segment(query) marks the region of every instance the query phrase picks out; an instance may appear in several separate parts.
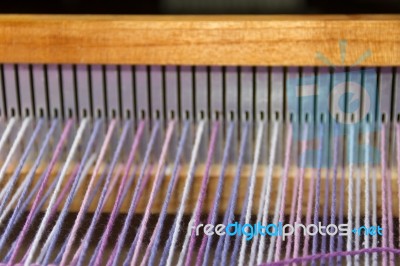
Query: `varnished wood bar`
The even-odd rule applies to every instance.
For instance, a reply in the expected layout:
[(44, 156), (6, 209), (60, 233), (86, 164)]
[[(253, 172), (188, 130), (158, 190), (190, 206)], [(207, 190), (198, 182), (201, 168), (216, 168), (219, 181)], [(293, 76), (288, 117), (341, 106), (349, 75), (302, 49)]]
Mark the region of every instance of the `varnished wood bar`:
[[(370, 51), (370, 57), (357, 65), (374, 66), (385, 66), (400, 65), (400, 15), (300, 15), (222, 16), (131, 16), (79, 15), (75, 16), (51, 15), (0, 15), (0, 63), (42, 63), (137, 64), (218, 65), (276, 65), (319, 66), (328, 64), (317, 57), (317, 53), (322, 53), (335, 65), (354, 65), (365, 51)], [(340, 40), (347, 40), (346, 60), (341, 63), (339, 45)]]

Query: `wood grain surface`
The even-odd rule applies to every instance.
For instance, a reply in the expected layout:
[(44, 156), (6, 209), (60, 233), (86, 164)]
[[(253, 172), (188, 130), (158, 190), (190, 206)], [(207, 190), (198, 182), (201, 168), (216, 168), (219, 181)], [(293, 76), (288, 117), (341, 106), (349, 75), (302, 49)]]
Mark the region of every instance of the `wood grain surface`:
[[(331, 65), (363, 65), (367, 66), (400, 65), (400, 15), (302, 15), (246, 16), (103, 16), (81, 15), (77, 16), (53, 15), (0, 15), (0, 63), (61, 63), (120, 64), (150, 64), (209, 65), (327, 65), (329, 60)], [(341, 40), (346, 41), (346, 51), (341, 53), (338, 45)], [(325, 55), (327, 60), (321, 60), (320, 55)]]

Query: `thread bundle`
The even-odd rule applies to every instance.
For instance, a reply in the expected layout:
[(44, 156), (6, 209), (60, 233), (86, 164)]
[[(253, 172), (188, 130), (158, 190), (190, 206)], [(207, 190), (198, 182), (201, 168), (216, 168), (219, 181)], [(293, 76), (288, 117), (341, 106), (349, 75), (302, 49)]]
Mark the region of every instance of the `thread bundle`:
[[(307, 263), (336, 265), (340, 261), (349, 264), (395, 264), (399, 262), (399, 237), (400, 169), (400, 126), (388, 124), (360, 126), (316, 123), (301, 124), (260, 121), (256, 123), (216, 122), (162, 122), (105, 120), (53, 121), (13, 118), (6, 122), (0, 138), (0, 153), (3, 158), (0, 167), (0, 180), (2, 184), (0, 195), (0, 249), (1, 265), (30, 264), (51, 265), (231, 265), (263, 264), (278, 265)], [(334, 235), (326, 234), (304, 235), (299, 227), (289, 236), (255, 234), (249, 239), (249, 231), (238, 234), (205, 234), (219, 224), (236, 224), (240, 225), (297, 224), (311, 225), (348, 224), (350, 229), (375, 226), (383, 227), (383, 235), (356, 234)]]

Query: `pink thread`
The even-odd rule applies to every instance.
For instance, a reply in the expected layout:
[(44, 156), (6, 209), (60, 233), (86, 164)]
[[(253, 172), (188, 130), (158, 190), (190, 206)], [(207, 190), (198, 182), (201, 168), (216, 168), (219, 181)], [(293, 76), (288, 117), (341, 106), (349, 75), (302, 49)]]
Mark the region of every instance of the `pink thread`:
[[(302, 138), (301, 155), (302, 156), (301, 161), (299, 180), (299, 192), (297, 204), (296, 221), (297, 223), (301, 223), (302, 211), (302, 206), (304, 190), (304, 183), (305, 169), (307, 146), (308, 125), (306, 124), (304, 129)], [(293, 254), (294, 252), (294, 257), (298, 257), (298, 252), (300, 248), (300, 234), (296, 234), (295, 236)], [(290, 256), (290, 253), (286, 256)]]
[[(311, 224), (311, 218), (313, 207), (314, 189), (315, 177), (316, 173), (314, 168), (313, 171), (309, 187), (309, 193), (307, 209), (306, 220), (306, 224)], [(306, 255), (308, 255), (308, 253), (310, 237), (309, 235), (306, 235), (305, 238), (303, 250), (303, 254)]]
[[(48, 222), (49, 223), (52, 221), (53, 217), (56, 213), (59, 206), (61, 204), (65, 197), (67, 192), (71, 186), (73, 181), (75, 178), (77, 174), (79, 167), (79, 163), (74, 169), (67, 182), (57, 199), (56, 202), (53, 207), (49, 217)], [(26, 259), (32, 246), (31, 244), (30, 246), (22, 259), (22, 263)]]
[[(138, 199), (140, 199), (143, 193), (145, 187), (146, 187), (151, 175), (151, 173), (153, 169), (153, 165), (149, 165), (140, 188), (138, 191)], [(111, 255), (108, 260), (106, 265), (109, 266), (111, 266), (114, 260), (119, 258), (115, 258), (117, 250), (117, 242), (111, 254)], [(133, 195), (134, 197), (136, 196), (134, 195)]]
[[(396, 126), (396, 134), (397, 158), (397, 171), (398, 177), (397, 175), (398, 191), (399, 211), (400, 214), (400, 123), (397, 123)], [(400, 230), (400, 223), (399, 225), (399, 232)], [(400, 239), (399, 242), (400, 244)]]
[(68, 240), (65, 251), (62, 257), (60, 265), (66, 266), (67, 262), (68, 256), (71, 251), (74, 240), (75, 240), (77, 231), (81, 223), (82, 217), (83, 219), (83, 214), (89, 202), (89, 196), (94, 187), (94, 184), (99, 171), (106, 153), (108, 147), (116, 124), (116, 120), (114, 118), (109, 125), (108, 131), (102, 146), (99, 157), (96, 164), (88, 187), (84, 198), (82, 202), (81, 208), (76, 219)]
[[(385, 232), (382, 237), (382, 247), (387, 247), (388, 239), (387, 241), (388, 227), (388, 221), (386, 205), (387, 207), (386, 197), (387, 193), (388, 195), (386, 180), (387, 176), (386, 169), (387, 164), (386, 159), (386, 131), (385, 124), (382, 124), (381, 133), (381, 139), (380, 146), (381, 158), (382, 190), (382, 227), (384, 228)], [(384, 266), (387, 262), (387, 254), (385, 251), (382, 256), (382, 263)]]
[(28, 231), (28, 229), (31, 225), (33, 216), (40, 200), (44, 193), (47, 181), (50, 176), (56, 162), (58, 158), (62, 151), (63, 147), (73, 123), (73, 119), (69, 119), (66, 124), (63, 131), (55, 150), (53, 156), (47, 169), (46, 168), (46, 173), (42, 183), (33, 203), (27, 219), (21, 232), (16, 243), (14, 251), (13, 251), (9, 261), (8, 260), (7, 266), (13, 265), (19, 250), (20, 250), (23, 241)]
[[(131, 261), (131, 265), (135, 265), (138, 258), (139, 252), (141, 248), (142, 241), (147, 227), (147, 223), (150, 216), (151, 208), (156, 197), (157, 193), (158, 184), (164, 176), (162, 173), (164, 167), (165, 161), (167, 154), (169, 145), (172, 135), (174, 129), (175, 121), (170, 121), (167, 131), (159, 160), (155, 177), (149, 199), (146, 208), (144, 216), (142, 220), (140, 230), (138, 236), (137, 246), (135, 247), (135, 251), (133, 257)], [(99, 265), (96, 262), (95, 265)]]
[[(279, 221), (283, 223), (284, 217), (285, 203), (288, 175), (290, 164), (290, 155), (292, 143), (292, 133), (293, 129), (291, 124), (289, 124), (289, 126), (286, 144), (285, 159), (283, 178), (284, 178), (283, 183), (283, 191), (281, 204), (280, 208)], [(275, 261), (279, 260), (281, 256), (281, 252), (282, 238), (280, 235), (277, 239), (277, 241), (275, 253)]]
[[(209, 145), (209, 150), (208, 150), (206, 166), (204, 174), (200, 193), (198, 201), (198, 205), (196, 209), (196, 213), (194, 215), (194, 224), (195, 226), (199, 224), (202, 208), (206, 194), (209, 179), (209, 175), (212, 163), (213, 156), (215, 149), (215, 145), (219, 126), (219, 122), (215, 122), (213, 126), (211, 138)], [(188, 252), (185, 263), (186, 266), (190, 266), (195, 242), (196, 238), (194, 230), (191, 235), (190, 240)]]
[(146, 122), (142, 121), (140, 123), (134, 139), (128, 159), (125, 169), (124, 175), (121, 181), (116, 200), (105, 231), (101, 239), (101, 243), (98, 254), (98, 259), (101, 259), (105, 248), (115, 220), (117, 216), (120, 205), (122, 202), (122, 195), (125, 188), (125, 184), (129, 174), (133, 161), (135, 157), (138, 146), (144, 129), (145, 123)]
[[(123, 171), (123, 167), (121, 164), (116, 170), (116, 172), (110, 183), (105, 196), (105, 199), (108, 199), (115, 186), (121, 175), (122, 169)], [(83, 245), (83, 241), (82, 241), (77, 251), (76, 251), (72, 261), (71, 261), (70, 265), (76, 265), (77, 262), (82, 251)], [(98, 206), (98, 208), (104, 208), (104, 203), (102, 206)], [(88, 236), (86, 233), (85, 238), (89, 237)]]

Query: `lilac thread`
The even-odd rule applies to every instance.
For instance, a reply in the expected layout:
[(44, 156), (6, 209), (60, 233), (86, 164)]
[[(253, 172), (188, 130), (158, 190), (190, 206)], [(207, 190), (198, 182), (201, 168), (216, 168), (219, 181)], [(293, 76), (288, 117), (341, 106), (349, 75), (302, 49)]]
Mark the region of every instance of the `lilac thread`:
[[(380, 145), (381, 153), (381, 164), (382, 186), (382, 226), (386, 232), (385, 231), (382, 237), (382, 247), (387, 247), (388, 240), (387, 238), (387, 234), (388, 222), (386, 197), (387, 193), (388, 193), (386, 181), (387, 177), (386, 166), (387, 168), (386, 155), (386, 130), (385, 125), (382, 125), (381, 132), (380, 131), (381, 139)], [(387, 253), (383, 251), (382, 258), (382, 265), (386, 265), (387, 259)]]
[[(237, 169), (236, 174), (234, 178), (233, 191), (231, 195), (227, 211), (226, 211), (224, 219), (224, 224), (227, 224), (234, 220), (234, 213), (236, 206), (236, 199), (238, 195), (238, 191), (241, 174), (244, 158), (246, 152), (248, 140), (249, 123), (245, 123), (242, 129), (242, 134), (240, 142), (240, 148), (238, 160), (237, 165)], [(218, 241), (216, 252), (214, 258), (213, 264), (214, 266), (218, 265), (220, 261), (222, 255), (222, 262), (225, 262), (226, 266), (226, 254), (229, 248), (230, 235), (223, 235)]]
[(32, 220), (33, 212), (34, 212), (45, 189), (45, 185), (47, 181), (51, 174), (53, 168), (60, 154), (61, 154), (63, 145), (66, 140), (73, 123), (73, 119), (69, 119), (63, 131), (58, 143), (55, 151), (48, 167), (46, 170), (46, 175), (42, 183), (33, 203), (27, 219), (22, 230), (19, 236), (14, 250), (11, 255), (11, 257), (7, 265), (9, 266), (13, 265), (15, 259), (25, 237), (31, 224)]
[[(299, 182), (299, 186), (298, 190), (299, 190), (297, 206), (296, 217), (296, 221), (297, 223), (301, 223), (302, 213), (302, 208), (304, 192), (304, 183), (305, 167), (307, 158), (306, 154), (307, 150), (307, 142), (308, 130), (308, 126), (307, 122), (304, 126), (303, 133), (303, 137), (301, 151), (300, 173), (299, 178), (300, 178)], [(298, 252), (300, 248), (300, 237), (297, 233), (295, 236), (294, 246), (293, 251), (294, 257), (298, 257)]]
[[(229, 157), (232, 145), (231, 144), (233, 136), (235, 122), (231, 122), (228, 129), (226, 142), (224, 152), (220, 174), (217, 187), (216, 194), (212, 208), (208, 218), (208, 224), (215, 224), (217, 219), (217, 214), (222, 194), (222, 191), (224, 183), (226, 170), (229, 161)], [(196, 262), (196, 266), (201, 266), (201, 261), (203, 258), (203, 266), (207, 263), (211, 246), (212, 245), (213, 235), (208, 237), (204, 234), (201, 244), (201, 246), (198, 253)]]
[[(131, 121), (126, 121), (122, 132), (120, 136), (119, 142), (114, 153), (112, 161), (109, 168), (108, 172), (98, 204), (90, 225), (82, 244), (82, 249), (78, 260), (77, 265), (82, 265), (84, 259), (94, 230), (98, 220), (101, 214), (101, 211), (105, 203), (107, 196), (109, 188), (110, 189), (109, 185), (111, 181), (115, 167), (121, 154), (122, 149), (124, 146), (125, 141), (128, 134), (128, 131), (131, 126)], [(84, 206), (84, 204), (81, 205)]]
[(29, 189), (29, 185), (30, 185), (35, 175), (36, 170), (38, 167), (44, 155), (47, 148), (48, 148), (48, 144), (58, 124), (58, 120), (54, 120), (51, 125), (50, 129), (46, 135), (42, 145), (33, 166), (28, 174), (26, 178), (27, 182), (18, 200), (17, 204), (14, 209), (14, 211), (11, 217), (8, 222), (7, 226), (0, 240), (0, 248), (3, 247), (11, 232), (12, 227), (14, 226), (21, 216), (23, 211), (28, 205), (35, 194), (39, 189), (43, 181), (46, 176), (46, 172), (41, 176), (39, 182), (36, 183), (33, 189), (25, 201), (24, 200), (27, 193)]
[[(324, 124), (321, 123), (319, 126), (319, 147), (317, 157), (318, 155), (317, 164), (317, 173), (316, 194), (315, 200), (314, 217), (314, 221), (313, 219), (314, 224), (318, 224), (319, 214), (320, 201), (321, 183), (321, 169), (323, 160), (323, 156), (324, 148), (323, 150), (324, 129)], [(316, 234), (313, 238), (312, 254), (316, 254), (317, 253), (318, 243), (318, 238)]]
[[(333, 146), (334, 144), (333, 159), (333, 171), (332, 192), (331, 213), (331, 218), (330, 222), (331, 224), (335, 224), (336, 216), (336, 196), (337, 184), (338, 162), (338, 151), (339, 141), (338, 132), (339, 126), (336, 122), (334, 125), (334, 141)], [(331, 236), (330, 238), (329, 247), (329, 251), (334, 253), (335, 249), (335, 236)], [(329, 261), (329, 265), (333, 266), (333, 261), (331, 258)]]
[[(213, 126), (210, 144), (209, 145), (209, 153), (208, 151), (206, 166), (201, 187), (200, 196), (199, 194), (198, 202), (199, 204), (196, 210), (198, 212), (194, 214), (194, 225), (198, 226), (203, 205), (207, 190), (207, 187), (209, 179), (209, 175), (214, 155), (216, 139), (219, 127), (219, 122), (215, 122)], [(189, 266), (191, 263), (196, 237), (194, 231), (192, 231), (189, 247), (188, 253), (186, 259), (185, 266)]]
[(96, 250), (95, 257), (101, 258), (104, 250), (107, 244), (108, 239), (115, 220), (117, 216), (120, 206), (125, 198), (128, 189), (133, 181), (133, 178), (131, 178), (125, 187), (126, 179), (128, 178), (130, 169), (136, 154), (137, 149), (139, 145), (139, 142), (141, 139), (144, 128), (144, 121), (140, 122), (140, 123), (131, 147), (129, 156), (125, 168), (125, 172), (120, 184), (116, 200), (111, 214), (105, 230), (101, 239), (100, 244), (99, 250)]
[(148, 144), (141, 169), (140, 175), (137, 182), (134, 193), (134, 196), (131, 201), (127, 216), (125, 220), (123, 228), (118, 237), (117, 244), (113, 252), (108, 261), (107, 265), (116, 265), (119, 257), (128, 232), (129, 226), (130, 228), (132, 218), (140, 198), (140, 194), (138, 193), (141, 188), (148, 162), (149, 162), (151, 153), (156, 139), (159, 128), (159, 122), (157, 122), (153, 128), (149, 143)]
[[(292, 124), (289, 124), (289, 126), (287, 138), (286, 142), (285, 159), (284, 167), (283, 180), (283, 191), (280, 209), (279, 217), (279, 221), (283, 223), (284, 217), (285, 203), (286, 193), (287, 183), (289, 171), (290, 163), (290, 156), (292, 140), (292, 133), (293, 131)], [(278, 235), (275, 253), (275, 261), (279, 260), (281, 256), (280, 253), (281, 253), (282, 237)]]
[[(91, 192), (88, 200), (89, 204), (90, 205), (93, 201), (99, 190), (101, 185), (103, 182), (106, 176), (106, 171), (104, 171), (100, 176), (100, 177), (95, 187)], [(64, 241), (63, 246), (62, 246), (53, 263), (54, 264), (58, 265), (61, 262), (62, 256), (66, 248), (68, 242)], [(84, 218), (87, 212), (86, 210), (83, 215), (84, 215), (83, 218)], [(70, 232), (67, 237), (66, 239), (68, 239), (71, 232)]]
[(138, 239), (135, 241), (139, 243), (136, 245), (132, 245), (131, 248), (135, 246), (135, 247), (131, 264), (136, 264), (137, 256), (138, 258), (139, 253), (138, 253), (141, 248), (141, 243), (142, 245), (144, 235), (147, 228), (148, 219), (150, 218), (150, 211), (159, 189), (164, 178), (164, 167), (168, 150), (168, 149), (173, 132), (175, 123), (173, 120), (169, 124), (162, 149), (157, 167), (157, 170), (153, 186), (148, 201), (144, 215), (141, 222), (141, 226), (139, 231), (136, 236)]
[(101, 120), (96, 120), (93, 131), (90, 137), (80, 165), (78, 171), (77, 177), (75, 179), (70, 192), (62, 210), (53, 229), (54, 230), (54, 234), (51, 241), (43, 262), (44, 265), (48, 264), (51, 255), (58, 238), (58, 237), (61, 232), (62, 225), (65, 219), (69, 209), (77, 192), (78, 187), (80, 178), (85, 167), (87, 161), (93, 149), (94, 143), (100, 129)]
[(32, 149), (34, 143), (42, 127), (44, 122), (43, 119), (40, 119), (35, 129), (21, 158), (18, 165), (15, 170), (12, 177), (10, 178), (11, 182), (8, 186), (7, 184), (7, 189), (3, 198), (0, 205), (0, 212), (2, 212), (7, 201), (12, 191), (23, 167)]
[(79, 227), (81, 223), (83, 214), (89, 206), (88, 204), (88, 200), (91, 190), (93, 189), (94, 183), (102, 162), (105, 155), (115, 128), (117, 122), (114, 118), (110, 123), (108, 127), (106, 135), (103, 143), (101, 146), (100, 153), (98, 159), (96, 163), (86, 191), (82, 203), (81, 207), (78, 213), (73, 226), (70, 234), (67, 240), (66, 239), (67, 245), (65, 251), (62, 257), (60, 265), (66, 265), (67, 263), (68, 257), (72, 249), (73, 243), (75, 241), (77, 232)]
[[(148, 265), (154, 265), (155, 256), (157, 252), (161, 236), (161, 233), (163, 229), (169, 203), (171, 199), (173, 190), (174, 190), (179, 174), (180, 166), (180, 162), (182, 154), (187, 137), (190, 125), (190, 122), (185, 122), (181, 138), (179, 142), (177, 150), (175, 159), (173, 172), (164, 201), (157, 224), (152, 236), (154, 243), (151, 249)], [(146, 252), (145, 257), (148, 256), (147, 251)], [(150, 250), (150, 244), (147, 249)]]

